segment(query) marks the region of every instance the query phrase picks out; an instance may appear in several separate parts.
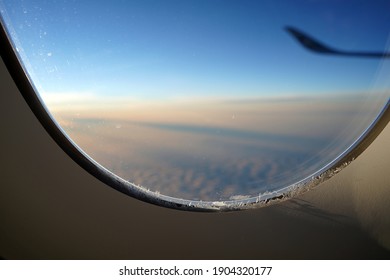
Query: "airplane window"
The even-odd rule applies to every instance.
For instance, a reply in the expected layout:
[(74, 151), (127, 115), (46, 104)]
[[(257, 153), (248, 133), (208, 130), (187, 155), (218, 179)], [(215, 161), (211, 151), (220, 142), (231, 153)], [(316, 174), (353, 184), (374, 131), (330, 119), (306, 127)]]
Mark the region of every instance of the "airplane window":
[(35, 97), (31, 97), (35, 112), (57, 141), (80, 165), (111, 186), (134, 197), (164, 206), (190, 210), (232, 210), (263, 206), (270, 202), (284, 199), (308, 189), (336, 173), (359, 153), (362, 142), (388, 111), (390, 62), (389, 45), (390, 1), (298, 1), (204, 0), (74, 1), (68, 0), (48, 1), (0, 0), (1, 22), (16, 57)]

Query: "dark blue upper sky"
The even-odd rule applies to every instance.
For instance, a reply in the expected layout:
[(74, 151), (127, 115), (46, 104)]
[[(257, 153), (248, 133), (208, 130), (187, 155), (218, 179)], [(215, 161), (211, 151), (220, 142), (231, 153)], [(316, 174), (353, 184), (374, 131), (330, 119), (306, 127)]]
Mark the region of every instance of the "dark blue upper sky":
[(103, 95), (124, 95), (139, 98), (168, 98), (180, 96), (234, 96), (247, 97), (275, 95), (292, 95), (367, 91), (373, 87), (376, 73), (381, 61), (373, 59), (361, 59), (325, 56), (311, 53), (301, 47), (283, 28), (287, 25), (294, 26), (335, 47), (352, 50), (384, 51), (389, 37), (390, 23), (390, 1), (291, 1), (207, 0), (71, 1), (39, 1), (2, 0), (3, 14), (11, 21), (38, 85), (44, 92), (91, 92)]

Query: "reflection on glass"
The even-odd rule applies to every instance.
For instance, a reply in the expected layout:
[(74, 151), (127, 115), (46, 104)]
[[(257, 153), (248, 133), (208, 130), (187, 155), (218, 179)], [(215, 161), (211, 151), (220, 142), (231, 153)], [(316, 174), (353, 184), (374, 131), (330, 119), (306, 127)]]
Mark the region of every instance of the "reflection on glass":
[(389, 59), (348, 57), (316, 54), (305, 49), (285, 30), (285, 26), (295, 26), (335, 46), (352, 51), (385, 52), (388, 48), (390, 13), (390, 1), (362, 1), (353, 5), (347, 1), (229, 1), (225, 0), (107, 1), (13, 1), (0, 1), (1, 13), (12, 35), (26, 68), (48, 109), (71, 139), (98, 163), (126, 180), (155, 192), (178, 198), (207, 201), (238, 200), (280, 190), (311, 176), (331, 163), (355, 142), (377, 117), (389, 98)]

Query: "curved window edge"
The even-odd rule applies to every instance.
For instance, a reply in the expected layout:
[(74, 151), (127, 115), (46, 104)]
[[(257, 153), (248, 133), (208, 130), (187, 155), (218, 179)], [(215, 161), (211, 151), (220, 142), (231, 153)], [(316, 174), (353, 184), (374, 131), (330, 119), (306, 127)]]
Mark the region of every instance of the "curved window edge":
[(390, 99), (373, 122), (359, 138), (342, 154), (328, 165), (299, 182), (274, 192), (259, 195), (259, 196), (240, 200), (228, 201), (194, 201), (170, 197), (140, 187), (125, 180), (109, 171), (92, 159), (77, 146), (66, 134), (57, 123), (44, 105), (39, 96), (37, 90), (32, 83), (18, 55), (16, 47), (13, 45), (2, 18), (0, 18), (0, 55), (19, 91), (35, 116), (50, 136), (67, 155), (82, 168), (99, 180), (118, 191), (139, 200), (156, 205), (179, 210), (203, 212), (217, 212), (241, 210), (257, 208), (283, 201), (301, 194), (311, 189), (335, 175), (355, 159), (370, 145), (386, 126), (390, 120)]

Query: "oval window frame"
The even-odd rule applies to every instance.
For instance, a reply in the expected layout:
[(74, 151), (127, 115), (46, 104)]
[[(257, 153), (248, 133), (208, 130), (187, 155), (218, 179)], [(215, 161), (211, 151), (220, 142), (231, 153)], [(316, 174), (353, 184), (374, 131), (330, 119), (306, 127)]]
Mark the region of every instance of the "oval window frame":
[(0, 54), (19, 91), (34, 114), (41, 124), (51, 137), (68, 156), (81, 167), (96, 178), (114, 189), (125, 194), (142, 201), (164, 207), (180, 210), (203, 212), (212, 212), (231, 211), (257, 208), (279, 202), (298, 195), (313, 188), (322, 182), (332, 177), (340, 171), (356, 158), (370, 145), (386, 126), (390, 119), (390, 98), (379, 115), (358, 139), (345, 151), (340, 156), (308, 178), (306, 178), (297, 183), (274, 192), (257, 197), (253, 197), (246, 199), (230, 201), (195, 201), (171, 197), (157, 193), (131, 183), (118, 176), (106, 169), (80, 149), (66, 134), (53, 117), (43, 103), (27, 72), (22, 63), (17, 50), (10, 37), (2, 18), (0, 18)]

